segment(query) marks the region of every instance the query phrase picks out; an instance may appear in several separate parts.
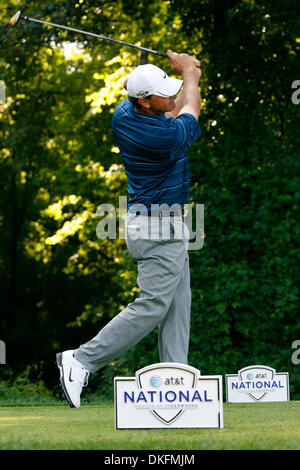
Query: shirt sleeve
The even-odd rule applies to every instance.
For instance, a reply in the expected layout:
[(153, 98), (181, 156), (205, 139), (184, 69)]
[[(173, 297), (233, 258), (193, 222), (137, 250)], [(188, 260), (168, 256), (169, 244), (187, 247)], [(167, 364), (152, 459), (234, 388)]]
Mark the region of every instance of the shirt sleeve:
[(201, 135), (201, 130), (197, 120), (192, 114), (188, 113), (184, 113), (175, 118), (171, 118), (176, 129), (175, 135), (174, 144), (172, 148), (172, 154), (171, 158), (176, 159), (186, 152), (187, 148), (198, 139)]

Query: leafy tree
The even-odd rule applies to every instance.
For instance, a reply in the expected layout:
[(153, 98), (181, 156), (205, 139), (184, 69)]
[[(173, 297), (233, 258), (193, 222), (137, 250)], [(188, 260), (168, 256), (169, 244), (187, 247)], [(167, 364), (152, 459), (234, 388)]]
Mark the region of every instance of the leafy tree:
[[(281, 0), (244, 1), (240, 0), (102, 1), (85, 0), (43, 1), (27, 2), (23, 14), (163, 50), (170, 49), (197, 55), (202, 65), (201, 89), (203, 104), (200, 119), (202, 138), (190, 149), (191, 183), (190, 202), (205, 204), (205, 242), (202, 250), (190, 252), (193, 303), (191, 333), (190, 362), (204, 373), (229, 373), (252, 363), (262, 363), (290, 372), (292, 398), (298, 397), (299, 371), (290, 362), (292, 340), (299, 338), (299, 275), (297, 267), (299, 230), (297, 206), (299, 199), (299, 134), (297, 130), (298, 107), (292, 101), (292, 81), (299, 79), (298, 2)], [(123, 239), (98, 239), (96, 231), (100, 218), (96, 209), (105, 202), (119, 208), (119, 196), (126, 196), (126, 179), (110, 128), (112, 111), (124, 96), (123, 81), (132, 68), (140, 63), (153, 62), (171, 72), (167, 61), (150, 54), (141, 54), (130, 48), (22, 20), (14, 29), (8, 27), (8, 20), (22, 5), (16, 0), (8, 5), (0, 0), (0, 79), (6, 82), (7, 100), (0, 107), (0, 163), (1, 167), (0, 224), (1, 309), (0, 338), (7, 342), (7, 361), (15, 371), (25, 369), (30, 363), (41, 363), (42, 375), (49, 386), (57, 383), (57, 371), (52, 362), (56, 351), (77, 345), (89, 338), (137, 294), (135, 279), (136, 268), (128, 253)], [(105, 389), (114, 374), (131, 374), (139, 367), (158, 360), (154, 333), (102, 371), (102, 381), (95, 377), (93, 386)]]

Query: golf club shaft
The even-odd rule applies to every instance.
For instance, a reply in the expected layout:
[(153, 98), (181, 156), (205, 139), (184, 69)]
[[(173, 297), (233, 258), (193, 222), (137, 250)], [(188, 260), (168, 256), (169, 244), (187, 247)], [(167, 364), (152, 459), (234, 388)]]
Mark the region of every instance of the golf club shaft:
[(48, 25), (54, 27), (75, 32), (94, 37), (125, 45), (144, 51), (158, 55), (163, 57), (168, 58), (167, 54), (162, 52), (157, 51), (147, 48), (129, 43), (119, 40), (94, 33), (74, 28), (57, 24), (25, 16), (21, 16), (21, 18), (25, 19), (25, 20), (34, 22)]

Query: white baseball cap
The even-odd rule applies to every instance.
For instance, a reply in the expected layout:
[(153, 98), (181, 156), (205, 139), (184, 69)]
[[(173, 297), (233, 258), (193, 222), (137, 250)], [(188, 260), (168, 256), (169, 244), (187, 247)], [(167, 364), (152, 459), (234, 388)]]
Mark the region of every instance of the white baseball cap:
[(128, 95), (131, 97), (139, 98), (151, 95), (155, 95), (163, 97), (170, 97), (176, 95), (182, 87), (183, 81), (178, 79), (169, 77), (163, 70), (156, 66), (151, 64), (138, 65), (135, 70), (129, 75), (127, 82), (127, 87)]

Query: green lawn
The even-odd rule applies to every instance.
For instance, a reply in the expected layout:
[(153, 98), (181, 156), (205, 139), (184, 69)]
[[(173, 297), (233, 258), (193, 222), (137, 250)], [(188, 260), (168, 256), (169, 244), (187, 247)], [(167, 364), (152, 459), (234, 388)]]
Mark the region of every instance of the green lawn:
[(59, 449), (64, 450), (68, 449), (73, 450), (77, 449), (130, 450), (217, 450), (225, 449), (241, 450), (300, 450), (300, 401), (282, 403), (224, 404), (224, 429), (193, 429), (189, 430), (179, 429), (144, 430), (114, 430), (114, 412), (112, 404), (84, 404), (78, 409), (71, 409), (67, 405), (33, 406), (0, 406), (0, 449), (49, 450)]

